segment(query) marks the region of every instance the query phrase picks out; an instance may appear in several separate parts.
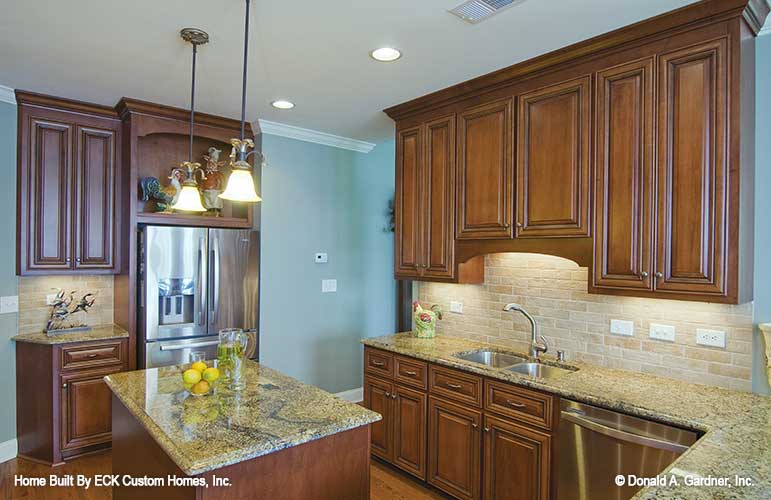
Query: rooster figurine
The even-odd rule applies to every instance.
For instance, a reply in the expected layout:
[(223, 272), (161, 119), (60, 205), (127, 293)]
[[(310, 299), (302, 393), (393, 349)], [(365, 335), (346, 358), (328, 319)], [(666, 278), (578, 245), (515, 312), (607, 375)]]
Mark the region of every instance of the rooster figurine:
[(181, 184), (185, 178), (185, 174), (181, 169), (175, 168), (169, 177), (171, 183), (167, 186), (162, 186), (156, 177), (145, 177), (140, 180), (140, 186), (142, 190), (142, 201), (146, 202), (150, 200), (155, 201), (158, 212), (171, 212), (171, 208), (176, 202), (179, 196), (181, 189)]

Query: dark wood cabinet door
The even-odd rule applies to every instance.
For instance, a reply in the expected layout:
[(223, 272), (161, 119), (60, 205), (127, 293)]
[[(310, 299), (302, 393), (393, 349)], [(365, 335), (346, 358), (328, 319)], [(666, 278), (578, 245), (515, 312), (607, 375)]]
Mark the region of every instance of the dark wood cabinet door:
[(111, 391), (103, 381), (103, 377), (121, 370), (121, 366), (110, 368), (60, 375), (61, 449), (66, 450), (107, 442), (111, 440)]
[(447, 402), (430, 395), (429, 400), (429, 427), (428, 454), (429, 458), (428, 483), (460, 499), (473, 500), (480, 498), (481, 482), (481, 434), (480, 430), (481, 412)]
[(105, 128), (77, 126), (75, 138), (76, 150), (75, 185), (75, 269), (112, 269), (115, 264), (115, 213), (116, 183), (118, 168), (119, 122), (105, 120)]
[(654, 272), (652, 266), (652, 180), (654, 164), (653, 151), (653, 101), (654, 97), (653, 62), (651, 58), (597, 72), (596, 85), (596, 172), (594, 286), (599, 288), (650, 289)]
[(422, 231), (424, 237), (423, 276), (429, 278), (452, 278), (454, 273), (455, 175), (455, 114), (426, 123), (425, 128), (426, 157), (423, 195), (425, 211)]
[(511, 100), (505, 100), (469, 109), (459, 116), (458, 153), (458, 190), (457, 213), (458, 221), (457, 238), (462, 239), (475, 239), (508, 238), (512, 236), (511, 221), (513, 213), (513, 169), (512, 165)]
[(393, 462), (393, 416), (392, 409), (393, 407), (391, 395), (393, 392), (393, 383), (370, 377), (365, 377), (364, 382), (364, 406), (369, 409), (382, 415), (383, 419), (371, 425), (371, 450), (373, 454), (389, 462)]
[(589, 210), (590, 190), (590, 154), (591, 114), (590, 75), (553, 85), (519, 96), (517, 159), (517, 237), (586, 236), (590, 234)]
[(394, 457), (393, 464), (423, 480), (426, 480), (426, 421), (427, 399), (424, 393), (397, 386), (395, 390), (395, 395), (393, 412), (394, 436)]
[(71, 268), (71, 198), (72, 172), (72, 142), (73, 128), (71, 124), (59, 118), (57, 113), (20, 105), (19, 123), (20, 139), (19, 148), (18, 195), (19, 225), (17, 230), (19, 258), (16, 271), (21, 274), (27, 271), (40, 272), (65, 270)]
[(422, 127), (417, 126), (397, 132), (396, 156), (395, 220), (395, 271), (396, 277), (409, 279), (418, 277), (420, 273), (421, 257), (421, 221), (423, 208), (421, 202), (421, 175), (423, 159)]
[(657, 253), (655, 289), (661, 292), (679, 292), (722, 295), (726, 293), (726, 249), (727, 171), (726, 148), (728, 110), (727, 105), (727, 39), (717, 40), (664, 54), (659, 57), (658, 80), (659, 116), (658, 120), (657, 241)]
[(486, 415), (485, 419), (484, 464), (484, 500), (549, 500), (551, 437), (547, 434)]

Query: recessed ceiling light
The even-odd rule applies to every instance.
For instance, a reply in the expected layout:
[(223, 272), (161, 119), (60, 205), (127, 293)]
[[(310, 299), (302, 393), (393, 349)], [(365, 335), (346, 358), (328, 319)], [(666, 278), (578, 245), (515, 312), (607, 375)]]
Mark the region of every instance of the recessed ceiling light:
[(374, 59), (381, 62), (391, 62), (396, 60), (400, 58), (402, 54), (399, 50), (394, 48), (388, 47), (383, 47), (381, 48), (375, 49), (370, 52), (370, 56)]
[(287, 100), (276, 100), (271, 103), (273, 107), (277, 108), (278, 109), (286, 110), (291, 109), (295, 107), (295, 104)]

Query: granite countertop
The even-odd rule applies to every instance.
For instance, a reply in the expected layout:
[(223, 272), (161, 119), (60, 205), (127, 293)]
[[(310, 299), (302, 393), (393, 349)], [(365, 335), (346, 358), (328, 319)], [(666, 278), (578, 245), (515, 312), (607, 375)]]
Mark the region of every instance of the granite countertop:
[[(700, 499), (771, 498), (771, 397), (685, 382), (636, 372), (605, 368), (588, 364), (568, 361), (577, 371), (555, 378), (539, 380), (501, 369), (487, 367), (452, 357), (455, 353), (489, 347), (499, 351), (506, 351), (486, 344), (441, 336), (433, 339), (418, 339), (407, 333), (361, 340), (366, 345), (555, 394), (565, 398), (697, 430), (706, 434), (662, 473), (676, 477), (678, 485), (647, 487), (640, 490), (634, 499)], [(735, 476), (751, 478), (752, 486), (717, 487), (685, 485), (685, 475), (693, 477), (728, 477), (733, 485)]]
[(188, 475), (194, 475), (244, 461), (378, 421), (381, 416), (356, 404), (348, 402), (315, 387), (307, 385), (253, 361), (246, 361), (246, 388), (238, 394), (217, 386), (214, 394), (202, 397), (191, 396), (184, 390), (180, 366), (175, 366), (112, 374), (104, 378), (113, 392), (175, 463)]
[(98, 326), (94, 326), (91, 330), (49, 335), (43, 332), (35, 333), (19, 334), (10, 339), (18, 342), (23, 342), (41, 344), (54, 345), (93, 341), (107, 340), (112, 339), (127, 338), (129, 335), (127, 331), (116, 325), (102, 325)]

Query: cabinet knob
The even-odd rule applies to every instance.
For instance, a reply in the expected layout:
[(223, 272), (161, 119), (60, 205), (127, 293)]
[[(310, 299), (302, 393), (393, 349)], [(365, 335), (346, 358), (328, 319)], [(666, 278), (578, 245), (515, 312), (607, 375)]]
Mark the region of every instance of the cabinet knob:
[(521, 228), (522, 227), (522, 223), (521, 222), (517, 222), (516, 225), (517, 228)]
[(80, 257), (79, 259), (78, 257), (76, 260), (77, 263), (80, 263), (81, 261)]
[(63, 383), (62, 385), (62, 389), (67, 389), (68, 385), (67, 383)]
[(645, 278), (647, 278), (649, 274), (647, 271), (643, 271), (641, 272), (640, 273), (640, 277)]
[(391, 397), (391, 396), (390, 392), (385, 392), (385, 396), (387, 397)]
[(508, 223), (504, 223), (503, 226), (504, 228), (508, 229), (510, 226), (510, 224)]
[(472, 423), (471, 425), (473, 429), (477, 429), (478, 427), (479, 426), (475, 423)]
[(65, 261), (66, 263), (70, 263), (71, 261), (71, 259), (70, 258), (66, 258)]
[(656, 272), (655, 275), (655, 277), (660, 279), (661, 278), (663, 277), (663, 273), (661, 272)]
[(484, 432), (488, 432), (491, 430), (487, 427), (485, 427), (484, 430)]
[(396, 399), (397, 398), (397, 394), (393, 393), (391, 396), (392, 399)]

